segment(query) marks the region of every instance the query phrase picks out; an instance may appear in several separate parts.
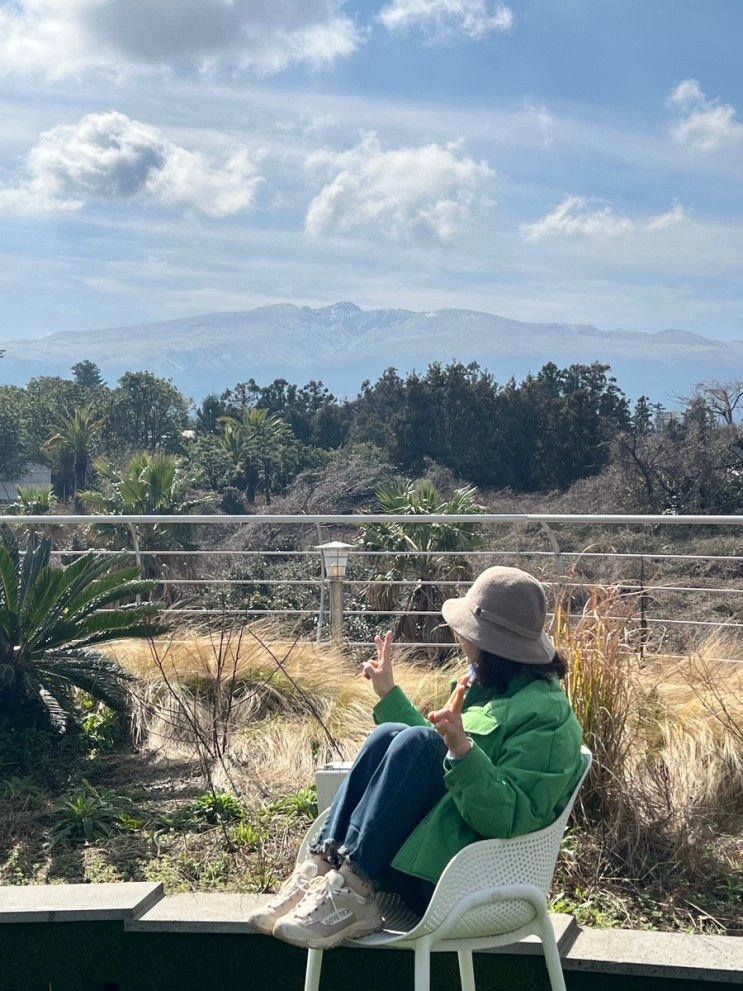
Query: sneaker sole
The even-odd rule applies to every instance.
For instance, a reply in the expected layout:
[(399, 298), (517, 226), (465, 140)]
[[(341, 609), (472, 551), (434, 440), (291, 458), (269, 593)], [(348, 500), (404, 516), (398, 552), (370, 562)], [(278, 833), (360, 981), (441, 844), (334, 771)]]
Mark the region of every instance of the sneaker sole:
[(268, 935), (272, 935), (275, 927), (281, 916), (270, 918), (266, 917), (254, 918), (248, 918), (248, 924), (262, 933)]
[(361, 938), (383, 930), (383, 922), (377, 923), (372, 926), (367, 923), (359, 923), (345, 931), (340, 938), (338, 934), (325, 937), (318, 937), (311, 934), (307, 936), (291, 932), (287, 933), (275, 930), (280, 929), (279, 922), (274, 929), (273, 935), (293, 945), (305, 948), (320, 949), (328, 949), (339, 945), (346, 940)]

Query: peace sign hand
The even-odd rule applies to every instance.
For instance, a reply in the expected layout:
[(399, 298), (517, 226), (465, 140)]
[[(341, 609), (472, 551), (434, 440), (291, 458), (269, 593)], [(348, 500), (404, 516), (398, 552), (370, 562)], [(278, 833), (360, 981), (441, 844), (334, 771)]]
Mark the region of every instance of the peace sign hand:
[(388, 631), (383, 639), (380, 635), (375, 635), (375, 642), (377, 653), (376, 660), (372, 659), (363, 663), (362, 672), (365, 678), (371, 680), (374, 689), (379, 698), (383, 698), (393, 690), (395, 685), (391, 656), (392, 632)]
[(462, 710), (464, 698), (467, 689), (468, 679), (466, 675), (460, 679), (449, 700), (444, 708), (430, 712), (427, 717), (445, 741), (449, 750), (454, 756), (459, 757), (466, 755), (471, 747), (471, 743), (464, 730), (462, 720)]

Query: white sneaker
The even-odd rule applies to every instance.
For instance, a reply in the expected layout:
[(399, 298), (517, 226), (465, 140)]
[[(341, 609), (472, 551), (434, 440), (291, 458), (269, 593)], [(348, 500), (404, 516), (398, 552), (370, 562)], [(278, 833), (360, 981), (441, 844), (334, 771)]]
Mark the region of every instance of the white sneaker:
[(296, 866), (291, 876), (287, 878), (278, 891), (267, 903), (253, 910), (248, 917), (248, 922), (262, 932), (271, 935), (278, 920), (297, 906), (309, 889), (313, 881), (331, 871), (331, 865), (320, 857), (312, 856)]
[(383, 919), (377, 905), (375, 893), (351, 871), (332, 871), (312, 881), (308, 891), (294, 910), (281, 917), (274, 927), (273, 935), (295, 945), (320, 949), (326, 949), (336, 946), (346, 939), (356, 938), (377, 932), (383, 928)]

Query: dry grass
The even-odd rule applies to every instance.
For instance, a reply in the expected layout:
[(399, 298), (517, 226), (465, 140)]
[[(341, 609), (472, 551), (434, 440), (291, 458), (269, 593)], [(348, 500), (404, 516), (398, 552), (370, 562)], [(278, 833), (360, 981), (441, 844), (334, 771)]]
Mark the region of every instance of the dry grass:
[[(683, 925), (715, 931), (738, 931), (724, 900), (739, 892), (743, 860), (743, 667), (710, 659), (733, 654), (718, 639), (705, 642), (682, 662), (654, 655), (640, 662), (632, 647), (637, 626), (632, 604), (615, 589), (596, 587), (579, 616), (566, 623), (569, 602), (558, 602), (553, 633), (570, 666), (566, 687), (596, 761), (578, 810), (577, 848), (564, 854), (557, 875), (571, 910), (579, 903), (602, 905), (615, 895), (621, 908), (609, 920), (594, 906), (582, 918), (602, 924), (644, 924), (647, 899), (655, 905), (647, 924)], [(359, 674), (358, 660), (328, 645), (287, 638), (286, 632), (261, 621), (246, 632), (230, 631), (219, 640), (201, 631), (180, 632), (172, 641), (161, 643), (155, 655), (146, 643), (114, 644), (112, 654), (139, 680), (139, 717), (147, 748), (169, 759), (191, 759), (195, 751), (192, 727), (178, 712), (184, 700), (209, 734), (217, 724), (227, 740), (224, 768), (215, 767), (214, 782), (238, 791), (247, 806), (258, 808), (312, 783), (315, 766), (329, 759), (352, 759), (373, 725), (371, 710), (375, 700), (370, 684)], [(396, 654), (396, 680), (423, 711), (446, 699), (451, 679), (461, 673), (464, 662), (437, 669)], [(229, 706), (214, 688), (216, 672), (227, 656), (231, 673)], [(270, 839), (276, 848), (268, 861), (274, 865), (291, 856), (292, 836)], [(163, 671), (177, 691), (163, 692)], [(720, 896), (720, 885), (732, 885), (733, 894)], [(712, 914), (698, 905), (714, 906)]]
[[(245, 798), (270, 797), (310, 785), (316, 765), (328, 760), (352, 760), (374, 724), (371, 713), (375, 699), (370, 683), (360, 675), (360, 665), (329, 644), (289, 639), (284, 631), (262, 621), (251, 626), (248, 634), (235, 628), (220, 637), (197, 631), (159, 643), (155, 652), (147, 643), (126, 641), (113, 645), (110, 652), (138, 681), (136, 716), (141, 740), (167, 758), (183, 758), (195, 753), (192, 719), (184, 718), (184, 706), (207, 735), (217, 722), (226, 733), (230, 781)], [(420, 708), (429, 710), (448, 696), (450, 680), (462, 673), (462, 665), (434, 668), (424, 666), (403, 655), (396, 658), (396, 680)], [(228, 655), (229, 684), (219, 700), (214, 697), (215, 676), (222, 655)], [(215, 781), (224, 785), (224, 769), (215, 768)], [(163, 671), (174, 691), (163, 691)]]
[[(568, 888), (587, 892), (618, 878), (639, 893), (653, 889), (661, 899), (680, 885), (694, 885), (701, 901), (705, 890), (713, 897), (722, 875), (740, 879), (743, 859), (743, 666), (713, 659), (733, 655), (719, 636), (702, 643), (682, 661), (660, 656), (640, 660), (632, 649), (637, 627), (633, 603), (614, 588), (595, 588), (577, 621), (567, 624), (568, 601), (557, 602), (554, 637), (571, 664), (566, 687), (595, 758), (594, 769), (581, 797), (580, 811), (590, 842), (584, 842), (579, 857), (563, 861), (561, 879)], [(716, 928), (729, 930), (732, 919), (719, 920)], [(683, 899), (699, 913), (696, 903)]]

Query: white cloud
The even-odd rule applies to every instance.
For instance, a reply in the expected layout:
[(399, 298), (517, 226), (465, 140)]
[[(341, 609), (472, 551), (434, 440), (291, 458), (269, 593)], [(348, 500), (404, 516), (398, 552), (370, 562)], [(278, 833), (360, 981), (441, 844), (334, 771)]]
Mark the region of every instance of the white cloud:
[(459, 142), (384, 150), (374, 132), (364, 133), (357, 146), (343, 153), (327, 149), (316, 152), (307, 159), (306, 166), (311, 171), (329, 174), (331, 178), (311, 202), (306, 216), (305, 229), (314, 236), (329, 232), (342, 232), (357, 228), (373, 229), (394, 240), (421, 237), (447, 241), (466, 224), (477, 195), (478, 186), (494, 174), (489, 166), (465, 155)]
[(618, 213), (610, 202), (572, 195), (566, 197), (555, 209), (533, 224), (526, 224), (521, 227), (522, 235), (526, 241), (537, 242), (550, 238), (592, 238), (613, 239), (645, 231), (660, 231), (687, 220), (687, 215), (681, 204), (674, 204), (671, 210), (661, 214), (643, 218), (632, 218)]
[(0, 72), (42, 72), (54, 78), (91, 69), (114, 75), (129, 71), (231, 71), (247, 69), (260, 74), (271, 74), (297, 63), (324, 64), (353, 53), (361, 37), (352, 20), (342, 12), (343, 0), (148, 0), (19, 0), (11, 4), (0, 4)]
[(208, 160), (200, 151), (192, 151), (173, 143), (155, 128), (114, 111), (85, 115), (77, 124), (58, 126), (44, 133), (28, 154), (26, 179), (13, 186), (0, 187), (0, 209), (20, 213), (76, 210), (91, 200), (116, 200), (137, 196), (150, 197), (165, 203), (191, 206), (213, 217), (224, 217), (252, 207), (261, 178), (257, 175), (255, 165), (244, 149), (236, 150), (220, 161)]
[(552, 142), (556, 127), (556, 122), (553, 115), (545, 105), (536, 105), (526, 98), (524, 104), (524, 109), (529, 118), (535, 123), (539, 132), (542, 144), (545, 148), (549, 147)]
[(669, 106), (675, 106), (684, 110), (699, 103), (704, 101), (705, 97), (697, 80), (691, 79), (687, 79), (682, 81), (676, 85), (669, 96), (668, 101)]
[(672, 124), (671, 133), (675, 140), (689, 150), (695, 152), (713, 152), (725, 147), (743, 143), (743, 125), (736, 118), (736, 110), (732, 105), (722, 103), (717, 99), (708, 99), (695, 79), (688, 79), (676, 84), (667, 101), (669, 107), (680, 114), (679, 118)]
[(509, 32), (514, 24), (514, 15), (509, 7), (501, 3), (490, 3), (486, 0), (394, 0), (380, 12), (379, 19), (389, 31), (400, 31), (412, 28), (419, 28), (436, 39), (440, 40), (453, 34), (459, 33), (478, 39), (494, 32)]

